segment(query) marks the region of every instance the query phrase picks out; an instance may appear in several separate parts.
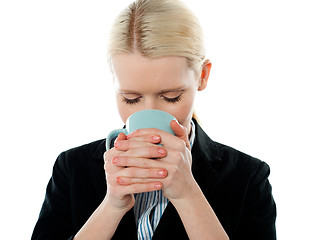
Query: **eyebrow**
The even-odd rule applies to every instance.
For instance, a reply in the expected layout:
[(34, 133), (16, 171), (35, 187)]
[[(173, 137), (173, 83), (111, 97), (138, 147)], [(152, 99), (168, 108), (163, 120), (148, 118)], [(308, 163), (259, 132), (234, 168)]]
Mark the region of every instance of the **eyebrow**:
[[(174, 88), (161, 90), (159, 93), (160, 94), (166, 93), (169, 92), (180, 92), (185, 90), (185, 89), (184, 85), (183, 87)], [(140, 93), (134, 90), (124, 89), (119, 89), (117, 90), (121, 93), (132, 94), (140, 94)]]

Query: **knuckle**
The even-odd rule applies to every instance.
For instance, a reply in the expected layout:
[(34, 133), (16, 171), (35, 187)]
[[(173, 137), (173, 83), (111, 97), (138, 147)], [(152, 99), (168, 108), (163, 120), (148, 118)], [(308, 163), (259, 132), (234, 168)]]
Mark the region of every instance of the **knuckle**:
[(174, 154), (176, 160), (179, 161), (183, 159), (183, 155), (182, 152), (176, 151)]
[(177, 141), (176, 145), (177, 143), (177, 149), (185, 149), (186, 148), (186, 144), (184, 140), (179, 139), (179, 141)]
[(113, 181), (114, 183), (113, 178), (110, 174), (106, 174), (106, 181), (108, 186), (111, 187), (113, 186)]
[(109, 169), (109, 165), (111, 165), (107, 162), (105, 162), (104, 165), (104, 169), (107, 173)]
[(186, 149), (186, 142), (183, 140), (180, 141), (183, 149)]
[(113, 148), (109, 150), (104, 152), (103, 156), (104, 162), (111, 162), (112, 158), (116, 155), (116, 153), (114, 149), (115, 148)]
[(173, 165), (169, 170), (169, 176), (174, 176), (176, 174), (178, 174), (176, 173), (180, 170), (179, 169), (177, 165)]
[(106, 151), (105, 151), (103, 155), (103, 158), (105, 162), (106, 162), (109, 157), (109, 154), (110, 150)]

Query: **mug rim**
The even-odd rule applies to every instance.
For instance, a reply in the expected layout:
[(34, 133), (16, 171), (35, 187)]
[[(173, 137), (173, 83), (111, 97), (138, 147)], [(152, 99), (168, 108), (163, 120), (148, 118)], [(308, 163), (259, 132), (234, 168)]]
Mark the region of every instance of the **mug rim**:
[(176, 117), (169, 113), (161, 110), (155, 109), (143, 109), (145, 110), (140, 110), (133, 113), (127, 118), (126, 122), (126, 124), (133, 115), (138, 114), (142, 112), (150, 112), (148, 111), (155, 112), (159, 112), (166, 115), (171, 117), (175, 119), (176, 120), (177, 120)]

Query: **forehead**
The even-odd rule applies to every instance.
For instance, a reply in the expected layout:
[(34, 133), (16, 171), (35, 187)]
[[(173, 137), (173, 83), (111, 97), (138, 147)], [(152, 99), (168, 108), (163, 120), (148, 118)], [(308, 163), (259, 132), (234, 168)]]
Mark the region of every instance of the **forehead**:
[(156, 59), (152, 59), (144, 57), (138, 54), (116, 54), (112, 59), (112, 67), (114, 75), (115, 84), (118, 89), (130, 89), (138, 91), (166, 89), (181, 87), (186, 87), (194, 81), (194, 71), (188, 68), (187, 62), (184, 57), (172, 56), (164, 57)]

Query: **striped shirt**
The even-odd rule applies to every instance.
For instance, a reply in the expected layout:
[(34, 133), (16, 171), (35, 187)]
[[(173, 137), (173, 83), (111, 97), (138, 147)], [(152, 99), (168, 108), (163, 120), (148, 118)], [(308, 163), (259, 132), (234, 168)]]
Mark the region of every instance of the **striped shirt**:
[[(135, 200), (134, 211), (137, 228), (138, 240), (147, 240), (152, 239), (153, 234), (156, 228), (157, 227), (165, 209), (169, 201), (163, 194), (162, 190), (157, 190), (159, 191), (146, 192), (135, 194)], [(194, 143), (195, 135), (195, 126), (193, 121), (191, 119), (191, 127), (192, 125), (191, 131), (190, 140), (189, 138), (191, 149)]]

